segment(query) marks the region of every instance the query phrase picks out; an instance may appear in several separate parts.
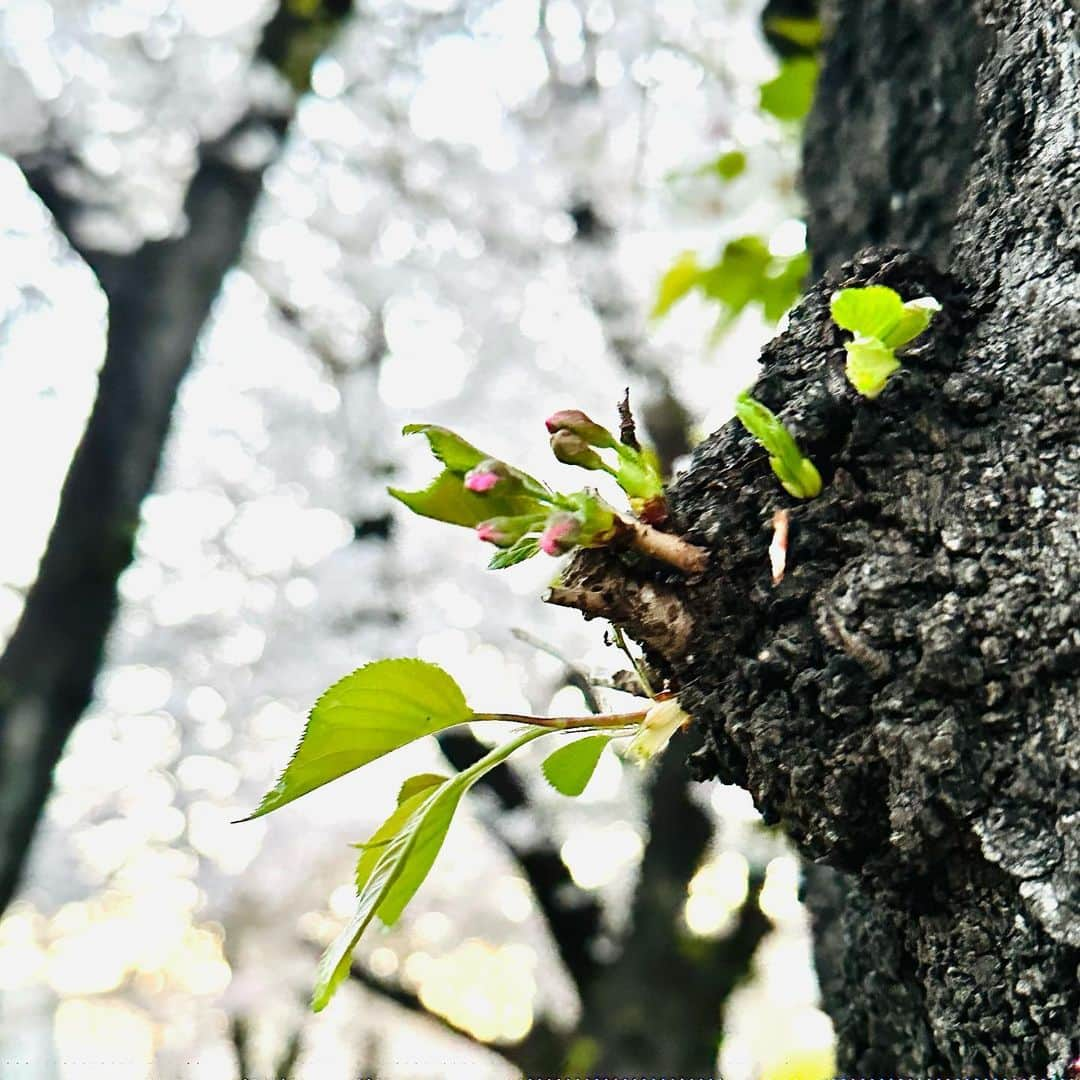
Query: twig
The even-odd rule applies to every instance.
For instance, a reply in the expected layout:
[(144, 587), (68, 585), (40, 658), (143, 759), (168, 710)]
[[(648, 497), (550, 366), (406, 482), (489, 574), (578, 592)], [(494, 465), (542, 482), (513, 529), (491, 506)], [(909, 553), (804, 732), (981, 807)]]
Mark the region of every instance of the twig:
[(626, 531), (631, 546), (641, 552), (664, 562), (689, 575), (703, 572), (708, 562), (708, 552), (692, 544), (673, 534), (664, 532), (631, 518), (620, 518), (621, 522)]

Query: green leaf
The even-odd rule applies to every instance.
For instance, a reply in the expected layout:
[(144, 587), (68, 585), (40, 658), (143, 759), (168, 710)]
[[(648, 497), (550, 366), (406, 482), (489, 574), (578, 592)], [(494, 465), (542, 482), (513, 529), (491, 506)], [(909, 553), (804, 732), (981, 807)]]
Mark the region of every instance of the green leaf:
[(601, 546), (611, 540), (616, 530), (616, 515), (608, 503), (592, 491), (587, 489), (567, 495), (565, 501), (575, 507), (574, 513), (580, 523), (580, 533), (576, 542), (583, 547)]
[[(368, 840), (353, 845), (362, 852), (355, 871), (355, 882), (358, 892), (370, 875), (382, 849), (393, 839), (412, 815), (433, 793), (434, 789), (449, 779), (432, 773), (408, 779), (403, 786), (395, 809), (391, 814)], [(405, 794), (405, 786), (410, 786), (411, 790)]]
[(465, 488), (462, 476), (447, 468), (424, 489), (410, 492), (395, 488), (387, 488), (389, 494), (419, 515), (447, 523), (467, 527), (474, 527), (482, 522), (498, 516), (518, 516), (530, 514), (543, 514), (547, 508), (538, 500), (526, 494), (502, 495), (496, 492), (477, 494)]
[(765, 30), (785, 39), (805, 49), (815, 49), (820, 45), (823, 35), (822, 26), (819, 19), (812, 17), (795, 17), (773, 16), (765, 20)]
[(678, 302), (682, 299), (698, 284), (701, 272), (695, 253), (688, 251), (680, 255), (662, 277), (657, 290), (657, 298), (651, 313), (651, 318), (661, 318)]
[(857, 336), (854, 340), (845, 344), (847, 354), (846, 375), (856, 390), (865, 397), (873, 399), (880, 395), (890, 378), (901, 366), (893, 350), (876, 338)]
[(417, 433), (422, 434), (426, 437), (433, 453), (446, 467), (449, 471), (463, 475), (482, 461), (487, 460), (491, 456), (481, 451), (448, 429), (433, 424), (408, 424), (401, 431), (406, 435)]
[(736, 415), (745, 428), (759, 441), (769, 454), (770, 465), (786, 491), (796, 498), (811, 498), (820, 493), (822, 484), (819, 472), (810, 460), (804, 456), (794, 439), (776, 415), (764, 405), (752, 398), (748, 392), (743, 392), (736, 400), (735, 407)]
[(447, 777), (437, 774), (425, 773), (412, 776), (403, 782), (397, 797), (397, 802), (399, 806), (408, 799), (419, 793), (423, 792), (446, 781)]
[(903, 312), (899, 321), (890, 329), (882, 340), (885, 345), (894, 349), (902, 347), (926, 330), (934, 316), (941, 309), (941, 305), (933, 298), (927, 297), (906, 302), (903, 306)]
[(786, 258), (775, 258), (760, 288), (760, 297), (764, 315), (767, 320), (775, 323), (797, 302), (803, 291), (803, 284), (810, 270), (810, 255), (805, 251)]
[(782, 60), (780, 73), (773, 79), (760, 86), (760, 108), (783, 121), (800, 121), (807, 115), (812, 104), (818, 73), (818, 62), (814, 57), (796, 56)]
[[(405, 870), (422, 841), (429, 852), (434, 841), (434, 853), (427, 865), (428, 870), (446, 833), (461, 794), (461, 787), (453, 787), (456, 778), (432, 794), (418, 793), (414, 798), (418, 803), (411, 815), (398, 826), (386, 843), (361, 853), (361, 863), (370, 855), (374, 856), (358, 893), (356, 907), (352, 919), (323, 954), (318, 965), (311, 1007), (317, 1012), (324, 1008), (349, 971), (352, 951), (363, 932), (367, 928)], [(445, 793), (453, 791), (453, 798), (444, 801)], [(394, 814), (384, 827), (389, 828)]]
[(539, 542), (536, 536), (523, 536), (508, 548), (497, 551), (488, 564), (488, 569), (504, 569), (518, 564), (536, 555), (539, 550)]
[(925, 330), (941, 305), (931, 297), (904, 302), (896, 291), (884, 285), (839, 290), (830, 301), (831, 318), (841, 327), (855, 334), (854, 340), (845, 344), (848, 355), (846, 369), (848, 377), (858, 392), (869, 398), (877, 397), (900, 365), (895, 355), (895, 350), (911, 341)]
[(846, 288), (835, 293), (830, 302), (830, 309), (833, 321), (839, 326), (855, 334), (884, 341), (885, 335), (900, 322), (904, 314), (904, 305), (897, 291), (885, 286), (873, 285), (859, 288)]
[(560, 748), (547, 757), (542, 765), (543, 774), (554, 789), (567, 796), (574, 797), (582, 794), (593, 774), (604, 749), (612, 737), (600, 734), (580, 738)]
[(387, 830), (388, 840), (374, 847), (375, 836), (361, 854), (361, 863), (373, 852), (374, 856), (362, 874), (358, 865), (357, 877), (359, 884), (355, 913), (349, 923), (325, 951), (318, 966), (311, 1005), (315, 1012), (323, 1009), (350, 969), (352, 950), (377, 913), (387, 923), (393, 922), (427, 876), (442, 845), (457, 807), (463, 795), (475, 782), (524, 744), (551, 732), (532, 729), (496, 748), (475, 764), (442, 784), (413, 792), (405, 801), (412, 801), (411, 814), (394, 820), (404, 801), (379, 831)]
[(297, 750), (276, 785), (266, 794), (251, 818), (259, 817), (414, 740), (468, 720), (473, 716), (457, 683), (440, 668), (415, 658), (382, 660), (364, 666), (331, 686), (315, 703)]
[(355, 873), (355, 882), (358, 898), (363, 893), (387, 847), (406, 829), (418, 829), (409, 854), (399, 873), (376, 906), (375, 912), (385, 925), (392, 925), (430, 871), (447, 833), (454, 813), (465, 789), (459, 785), (447, 790), (450, 797), (443, 798), (435, 790), (451, 780), (439, 776), (439, 784), (429, 786), (416, 792), (399, 804), (375, 834), (362, 846)]
[(728, 308), (730, 318), (737, 316), (749, 303), (757, 298), (771, 258), (767, 245), (761, 237), (748, 235), (730, 241), (725, 247), (720, 261), (702, 272), (700, 286), (705, 295), (720, 302)]

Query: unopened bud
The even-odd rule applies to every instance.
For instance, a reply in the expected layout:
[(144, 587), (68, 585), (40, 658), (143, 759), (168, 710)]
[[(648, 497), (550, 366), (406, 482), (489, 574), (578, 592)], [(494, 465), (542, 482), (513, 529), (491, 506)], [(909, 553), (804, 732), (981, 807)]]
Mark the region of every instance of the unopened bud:
[(566, 553), (575, 546), (581, 534), (581, 524), (577, 517), (570, 513), (558, 512), (549, 517), (547, 524), (540, 538), (540, 547), (547, 555), (556, 556)]
[(551, 436), (550, 443), (553, 454), (560, 462), (590, 470), (605, 470), (605, 463), (583, 438), (566, 429), (558, 429)]
[(478, 464), (465, 475), (464, 486), (470, 491), (480, 494), (488, 492), (504, 481), (511, 477), (511, 469), (502, 462), (492, 459), (486, 459)]
[(583, 412), (579, 410), (560, 410), (549, 417), (545, 422), (548, 431), (553, 434), (560, 431), (570, 432), (583, 440), (589, 445), (606, 448), (617, 446), (615, 438), (607, 429), (596, 423)]
[(502, 516), (492, 518), (477, 525), (475, 529), (476, 535), (480, 540), (502, 548), (510, 547), (537, 524), (536, 519), (530, 516)]

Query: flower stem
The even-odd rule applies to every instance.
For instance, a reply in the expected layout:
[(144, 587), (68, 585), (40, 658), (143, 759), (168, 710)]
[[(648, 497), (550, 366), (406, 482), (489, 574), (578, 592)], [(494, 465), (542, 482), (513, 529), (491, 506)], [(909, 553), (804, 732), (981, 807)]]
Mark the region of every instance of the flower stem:
[(472, 716), (472, 721), (505, 721), (524, 724), (551, 730), (571, 730), (583, 728), (616, 728), (633, 726), (640, 723), (645, 717), (647, 710), (642, 710), (637, 712), (617, 714), (605, 714), (571, 717), (538, 717), (529, 715), (508, 713), (477, 713)]

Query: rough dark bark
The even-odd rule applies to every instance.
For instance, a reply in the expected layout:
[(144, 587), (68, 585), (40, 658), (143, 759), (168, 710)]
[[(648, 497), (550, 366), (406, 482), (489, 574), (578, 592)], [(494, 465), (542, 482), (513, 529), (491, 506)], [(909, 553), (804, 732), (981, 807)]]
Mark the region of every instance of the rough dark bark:
[[(749, 436), (732, 423), (703, 443), (670, 494), (675, 526), (714, 553), (710, 572), (688, 583), (639, 563), (612, 568), (600, 554), (579, 560), (576, 573), (648, 580), (676, 590), (695, 625), (686, 649), (660, 658), (708, 737), (697, 770), (748, 786), (767, 820), (781, 822), (805, 855), (843, 871), (833, 897), (843, 908), (827, 937), (844, 940), (844, 969), (823, 979), (827, 1006), (838, 1026), (840, 1068), (853, 1075), (1019, 1075), (1061, 1070), (1080, 1025), (1080, 567), (1080, 163), (1077, 13), (1066, 0), (987, 0), (971, 3), (918, 0), (841, 0), (825, 9), (832, 32), (805, 161), (811, 243), (820, 267), (834, 267), (794, 311), (788, 330), (765, 348), (756, 396), (784, 417), (827, 480), (822, 496), (798, 505), (784, 495)], [(878, 400), (859, 399), (843, 377), (843, 336), (829, 320), (828, 297), (840, 284), (890, 284), (906, 298), (932, 294), (945, 308)], [(780, 586), (771, 585), (767, 552), (771, 514), (786, 504), (792, 521), (788, 571)]]
[[(202, 147), (199, 167), (185, 199), (186, 228), (182, 237), (146, 244), (134, 253), (122, 255), (86, 248), (73, 226), (81, 209), (55, 185), (47, 161), (27, 169), (27, 177), (77, 251), (94, 272), (108, 300), (109, 318), (106, 353), (94, 406), (67, 475), (47, 547), (18, 624), (0, 660), (0, 912), (11, 901), (51, 787), (52, 771), (71, 731), (89, 703), (116, 607), (116, 580), (131, 561), (140, 505), (153, 484), (180, 382), (190, 366), (195, 344), (226, 273), (237, 261), (261, 187), (263, 168), (239, 168), (227, 152), (233, 136), (252, 123), (282, 140), (289, 117), (253, 112), (228, 138)], [(273, 63), (291, 40), (303, 47), (317, 21), (317, 38), (349, 5), (303, 15), (282, 3), (264, 30), (258, 57)]]

